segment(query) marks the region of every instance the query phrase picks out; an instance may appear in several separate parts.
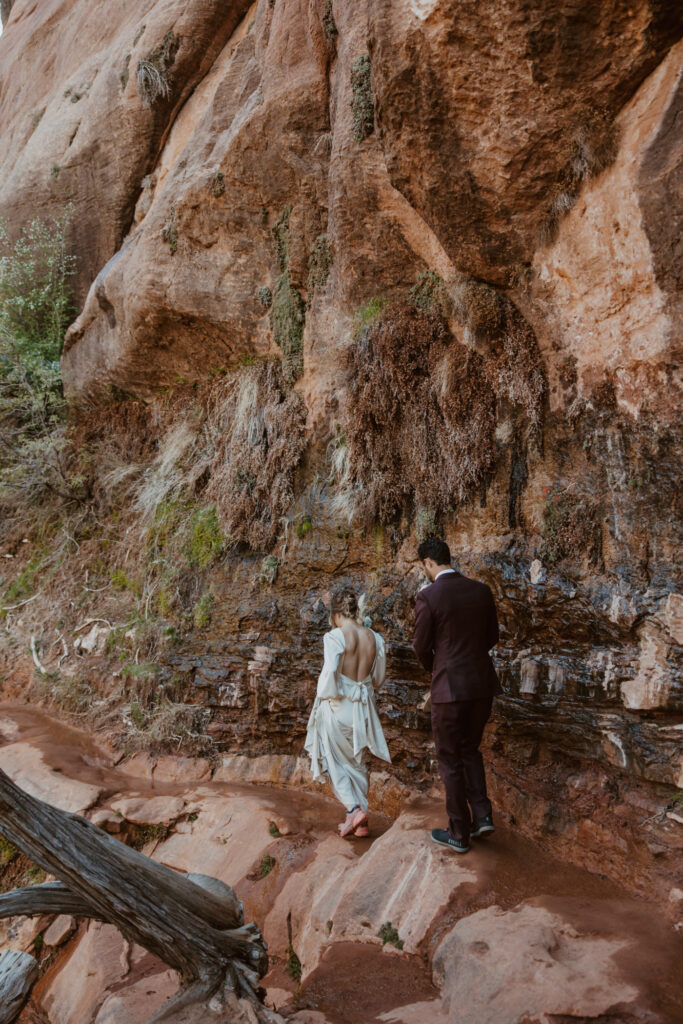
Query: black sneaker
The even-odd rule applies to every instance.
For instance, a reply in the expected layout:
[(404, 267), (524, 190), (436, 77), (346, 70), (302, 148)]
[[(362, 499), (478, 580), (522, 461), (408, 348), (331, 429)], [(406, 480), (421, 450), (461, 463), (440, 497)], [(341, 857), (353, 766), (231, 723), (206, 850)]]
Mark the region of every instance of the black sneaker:
[(483, 838), (488, 834), (494, 832), (495, 830), (491, 815), (480, 819), (475, 819), (470, 830), (470, 836), (473, 838)]
[(470, 850), (470, 846), (466, 843), (453, 839), (447, 830), (439, 829), (435, 829), (431, 831), (431, 838), (434, 843), (445, 847), (456, 853), (463, 854)]

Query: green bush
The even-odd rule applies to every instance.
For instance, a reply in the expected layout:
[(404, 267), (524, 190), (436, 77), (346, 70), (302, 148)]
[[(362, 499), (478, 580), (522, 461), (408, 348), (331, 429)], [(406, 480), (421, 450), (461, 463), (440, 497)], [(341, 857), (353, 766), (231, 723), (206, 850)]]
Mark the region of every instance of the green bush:
[(61, 217), (48, 221), (32, 220), (14, 241), (10, 240), (5, 226), (0, 222), (0, 500), (22, 501), (26, 505), (38, 504), (47, 492), (69, 501), (82, 497), (83, 480), (69, 470), (69, 443), (66, 433), (66, 406), (62, 390), (59, 361), (66, 329), (75, 312), (69, 281), (75, 271), (75, 259), (67, 253), (66, 238), (70, 212), (68, 208)]
[(215, 506), (196, 511), (191, 517), (189, 524), (189, 534), (185, 549), (186, 556), (190, 565), (202, 570), (206, 568), (223, 553), (225, 546), (225, 541), (219, 524)]

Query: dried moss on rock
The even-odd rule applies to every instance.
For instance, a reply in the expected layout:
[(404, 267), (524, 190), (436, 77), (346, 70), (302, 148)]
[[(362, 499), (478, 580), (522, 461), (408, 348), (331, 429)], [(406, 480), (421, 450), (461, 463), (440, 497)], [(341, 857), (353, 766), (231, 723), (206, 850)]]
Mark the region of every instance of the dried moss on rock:
[(289, 224), (292, 207), (288, 204), (283, 209), (272, 230), (272, 234), (279, 266), (281, 272), (276, 285), (270, 309), (270, 322), (275, 340), (283, 354), (283, 373), (285, 379), (290, 385), (299, 378), (303, 371), (303, 337), (305, 322), (306, 305), (300, 293), (292, 284), (290, 279), (289, 258), (290, 231)]
[(543, 538), (540, 553), (542, 560), (553, 566), (566, 557), (577, 557), (586, 552), (594, 563), (599, 557), (601, 545), (601, 533), (598, 504), (589, 496), (554, 487), (547, 495), (543, 512), (542, 534)]
[(501, 310), (495, 342), (484, 355), (451, 339), (433, 281), (426, 282), (429, 287), (409, 300), (373, 308), (373, 317), (361, 319), (347, 356), (348, 396), (342, 423), (345, 444), (333, 454), (340, 486), (336, 500), (340, 513), (359, 514), (366, 520), (392, 521), (408, 508), (428, 510), (431, 519), (438, 518), (461, 502), (485, 481), (495, 462), (498, 449), (495, 437), (497, 403), (507, 402), (533, 433), (541, 427), (545, 383), (537, 343), (529, 325), (506, 297), (493, 295)]
[(352, 98), (351, 103), (353, 114), (353, 131), (356, 141), (361, 142), (374, 132), (374, 103), (371, 79), (371, 58), (367, 53), (356, 58), (352, 66), (351, 79)]
[(567, 134), (565, 142), (568, 150), (567, 161), (552, 191), (552, 198), (539, 225), (538, 240), (541, 245), (551, 244), (557, 236), (561, 220), (574, 206), (584, 182), (597, 176), (614, 162), (618, 151), (620, 132), (614, 118), (605, 110), (589, 107), (579, 111), (572, 128)]
[(299, 395), (291, 391), (279, 363), (269, 362), (243, 369), (238, 377), (228, 380), (213, 392), (210, 414), (213, 429), (221, 441), (212, 465), (207, 495), (214, 500), (225, 531), (232, 540), (241, 541), (256, 550), (267, 550), (275, 543), (294, 497), (294, 473), (305, 447), (305, 406)]
[(169, 95), (172, 78), (170, 70), (174, 62), (179, 46), (179, 41), (170, 30), (159, 45), (148, 53), (137, 65), (136, 78), (138, 92), (145, 104), (151, 106), (159, 99), (165, 98)]

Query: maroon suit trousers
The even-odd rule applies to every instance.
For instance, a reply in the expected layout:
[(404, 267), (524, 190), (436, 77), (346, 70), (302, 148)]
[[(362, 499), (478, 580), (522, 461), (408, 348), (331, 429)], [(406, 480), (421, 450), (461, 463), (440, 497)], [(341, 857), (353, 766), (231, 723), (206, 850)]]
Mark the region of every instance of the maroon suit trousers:
[(472, 820), (489, 816), (492, 812), (492, 806), (487, 794), (485, 773), (482, 756), (479, 750), (484, 728), (490, 716), (493, 698), (489, 696), (479, 699), (432, 703), (431, 708), (432, 727), (440, 775), (446, 789), (446, 807), (449, 818), (449, 832), (452, 838), (468, 843)]

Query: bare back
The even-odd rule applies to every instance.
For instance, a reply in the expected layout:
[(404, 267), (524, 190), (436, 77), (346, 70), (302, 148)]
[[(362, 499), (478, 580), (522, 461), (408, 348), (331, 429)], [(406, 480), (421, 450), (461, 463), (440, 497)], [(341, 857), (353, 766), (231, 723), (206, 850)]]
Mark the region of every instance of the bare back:
[(340, 673), (352, 680), (360, 682), (366, 679), (372, 670), (376, 655), (376, 640), (372, 630), (359, 626), (354, 623), (346, 621), (342, 628), (345, 641), (345, 651)]

